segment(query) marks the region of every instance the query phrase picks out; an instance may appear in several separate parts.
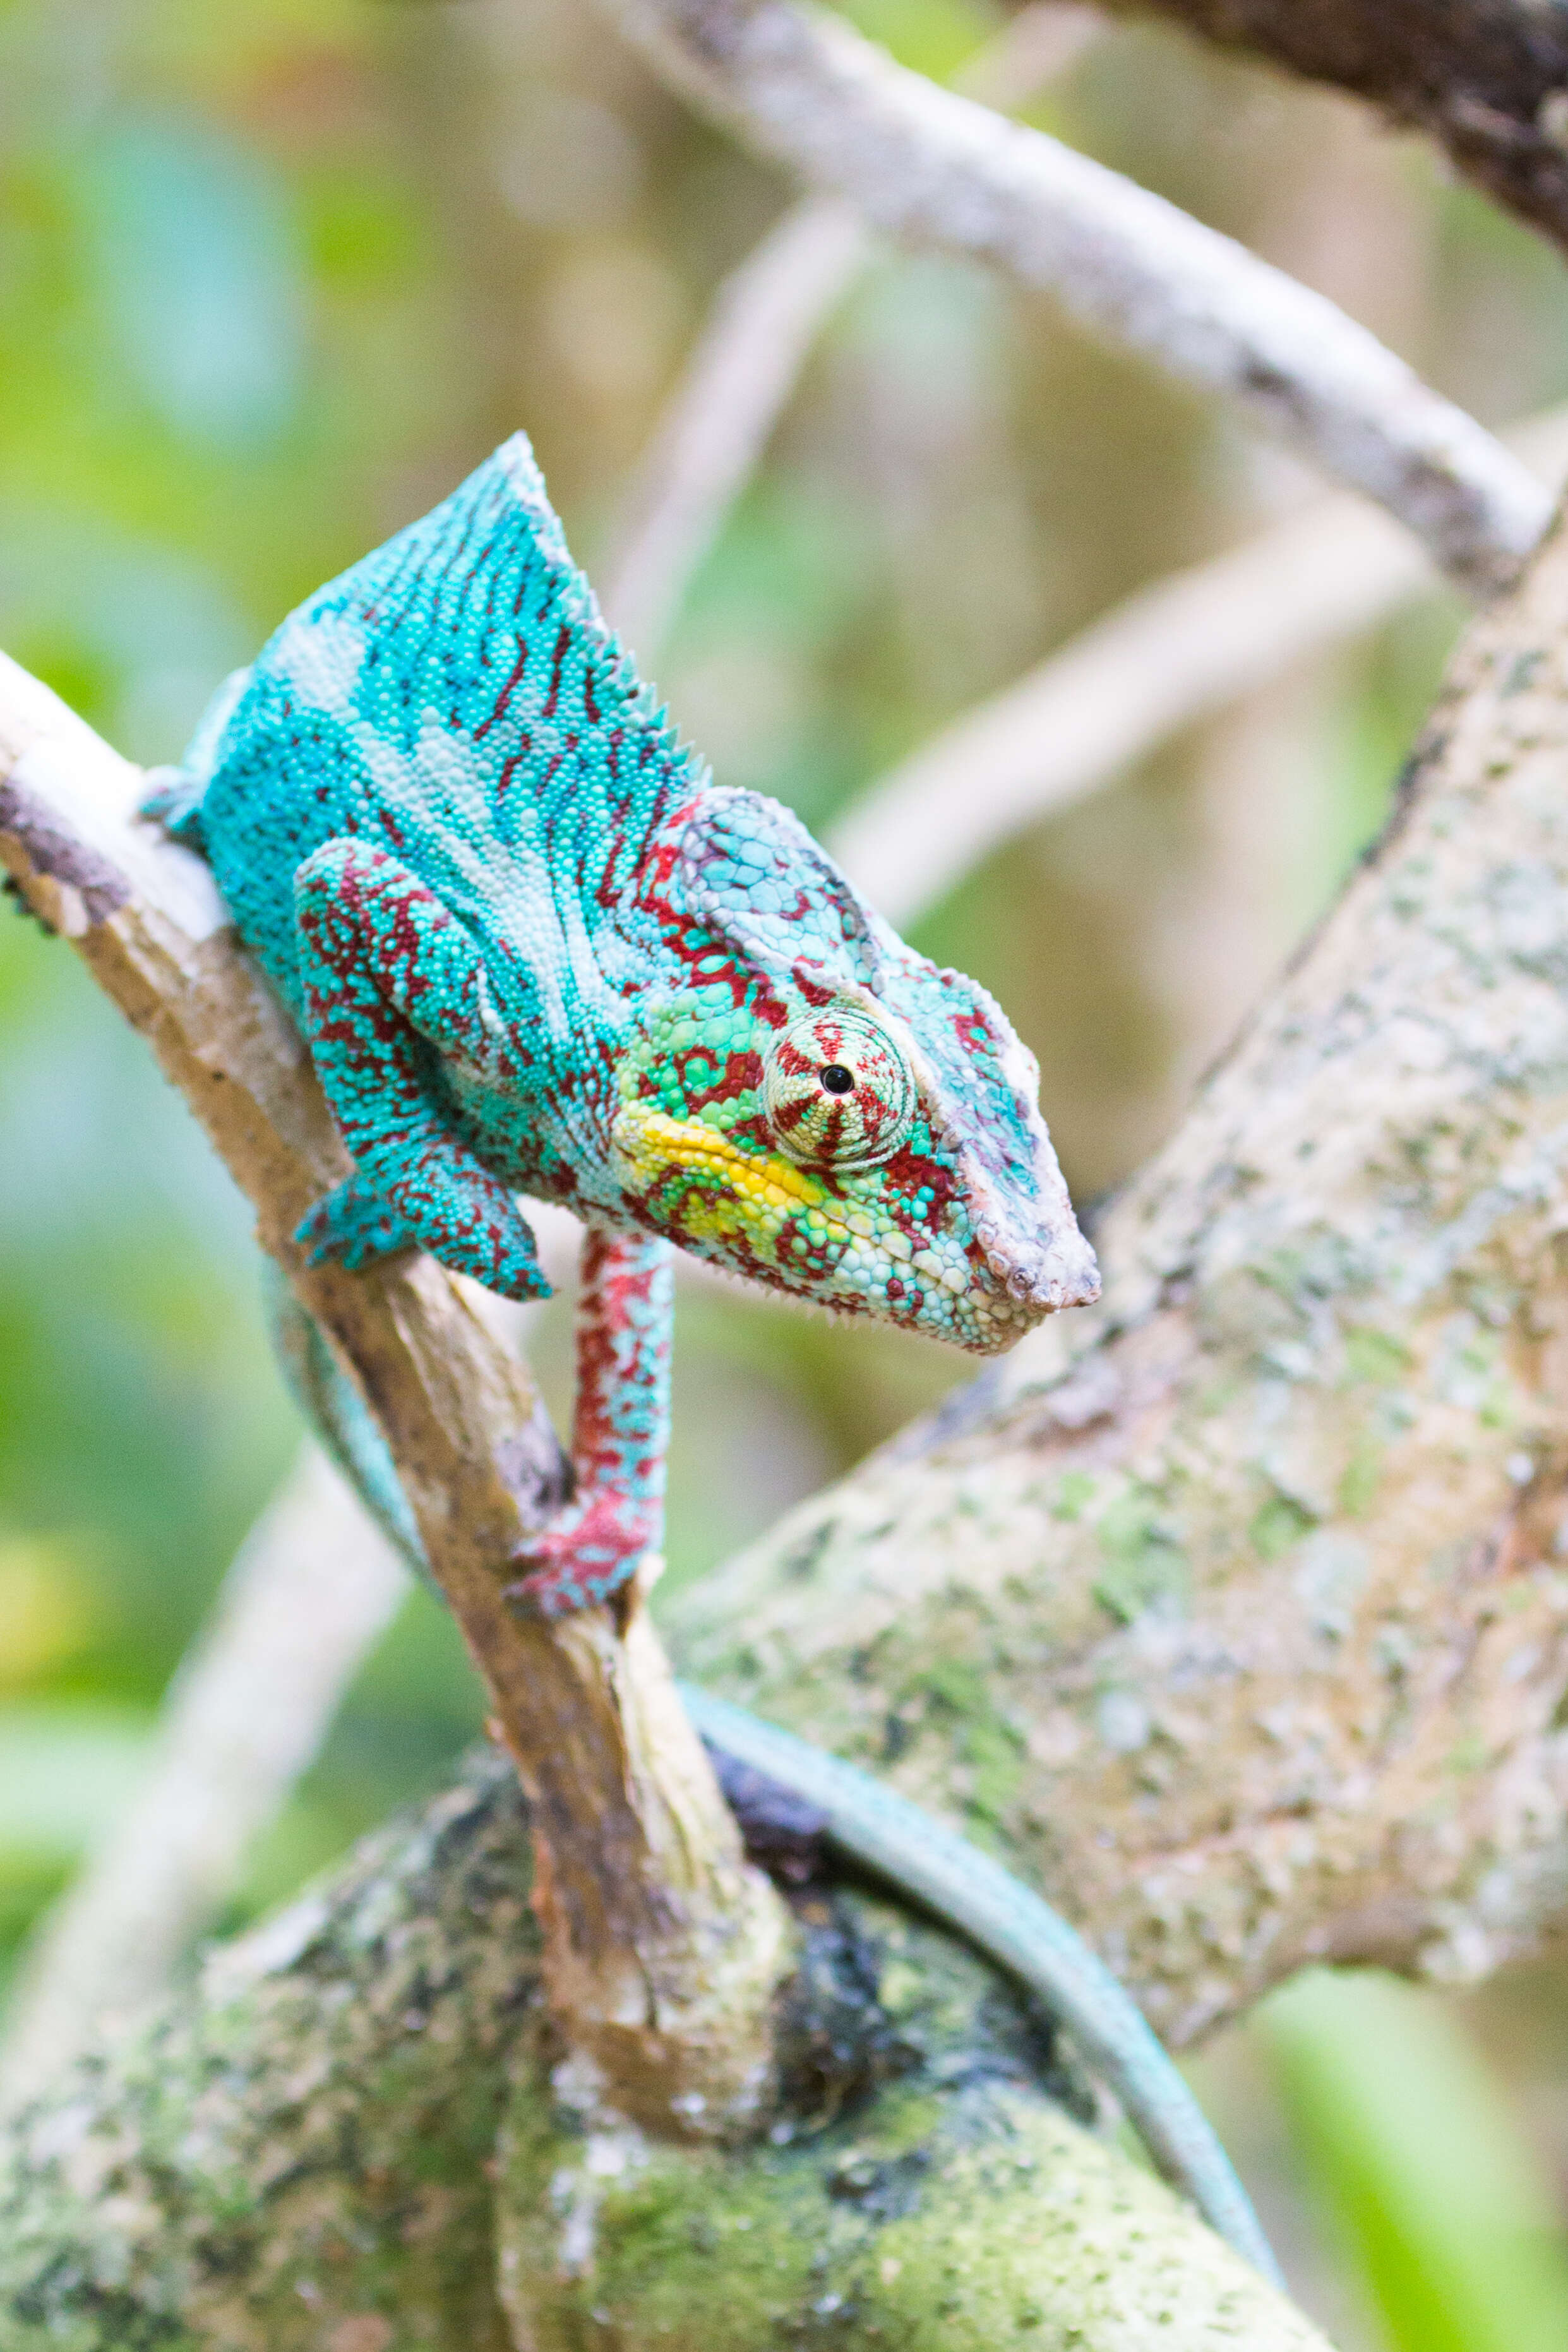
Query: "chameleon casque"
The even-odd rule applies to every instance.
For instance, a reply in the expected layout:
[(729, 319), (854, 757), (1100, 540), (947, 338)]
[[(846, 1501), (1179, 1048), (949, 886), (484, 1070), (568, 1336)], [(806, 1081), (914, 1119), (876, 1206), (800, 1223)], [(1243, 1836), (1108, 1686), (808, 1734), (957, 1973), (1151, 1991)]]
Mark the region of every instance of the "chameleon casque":
[(527, 1600), (549, 1614), (605, 1599), (659, 1543), (668, 1381), (669, 1244), (840, 1313), (877, 1316), (986, 1353), (1008, 1347), (1045, 1313), (1094, 1299), (1099, 1283), (1035, 1101), (1037, 1066), (986, 991), (908, 949), (783, 807), (756, 793), (716, 786), (636, 677), (570, 556), (527, 438), (515, 436), (436, 509), (311, 597), (220, 695), (153, 807), (204, 851), (238, 926), (299, 1021), (355, 1168), (300, 1228), (314, 1255), (354, 1265), (412, 1245), (514, 1300), (548, 1295), (517, 1192), (565, 1203), (588, 1221), (572, 1503), (520, 1564)]
[[(1036, 1104), (1037, 1066), (988, 993), (904, 944), (783, 807), (715, 782), (639, 680), (570, 556), (526, 436), (516, 435), (440, 506), (311, 597), (215, 698), (180, 768), (161, 772), (148, 810), (205, 853), (239, 929), (297, 1017), (353, 1162), (353, 1174), (311, 1210), (297, 1238), (351, 1268), (412, 1247), (516, 1300), (548, 1295), (517, 1192), (566, 1203), (586, 1220), (570, 1502), (517, 1563), (516, 1604), (555, 1616), (611, 1597), (662, 1540), (674, 1245), (841, 1314), (875, 1316), (987, 1354), (1008, 1348), (1045, 1314), (1096, 1298), (1099, 1280)], [(695, 1691), (686, 1704), (710, 1744), (806, 1797), (833, 1843), (945, 1916), (1042, 1996), (1118, 2090), (1162, 2167), (1260, 2268), (1272, 2258), (1221, 2147), (1129, 1997), (1068, 1927), (994, 1863), (856, 1769)], [(309, 1411), (386, 1529), (421, 1567), (419, 1538), (381, 1433), (298, 1311), (287, 1348)]]

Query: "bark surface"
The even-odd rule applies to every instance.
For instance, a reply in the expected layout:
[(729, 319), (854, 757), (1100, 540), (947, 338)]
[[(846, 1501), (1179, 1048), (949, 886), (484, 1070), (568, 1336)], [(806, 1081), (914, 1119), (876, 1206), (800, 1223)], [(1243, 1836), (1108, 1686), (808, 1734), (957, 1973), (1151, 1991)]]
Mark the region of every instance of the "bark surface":
[(136, 817), (141, 778), (42, 686), (0, 655), (0, 857), (32, 910), (74, 945), (108, 994), (150, 1043), (257, 1213), (258, 1234), (361, 1386), (392, 1448), (429, 1559), (487, 1686), (496, 1722), (535, 1801), (541, 1858), (535, 1899), (546, 1929), (545, 1976), (550, 2000), (608, 2103), (656, 2129), (719, 2130), (749, 2117), (768, 2095), (771, 1998), (789, 1967), (788, 1921), (768, 1884), (746, 1864), (735, 1826), (674, 1691), (665, 1658), (633, 1584), (622, 1607), (549, 1623), (515, 1613), (506, 1597), (518, 1549), (563, 1493), (560, 1452), (526, 1369), (492, 1336), (457, 1282), (432, 1259), (392, 1260), (361, 1274), (307, 1265), (292, 1236), (301, 1216), (349, 1164), (303, 1042), (235, 937), (205, 866)]
[[(1407, 784), (1400, 821), (1157, 1158), (1103, 1219), (1103, 1307), (1046, 1328), (1002, 1369), (669, 1612), (688, 1665), (740, 1699), (861, 1759), (1004, 1852), (1080, 1922), (1172, 2039), (1188, 2039), (1310, 1957), (1378, 1958), (1442, 1975), (1479, 1975), (1563, 1930), (1568, 1866), (1568, 543), (1556, 534), (1517, 593), (1472, 629)], [(249, 1944), (213, 1960), (197, 1991), (59, 2085), (8, 2133), (0, 2197), (0, 2306), (16, 2350), (431, 2352), (517, 2345), (755, 2347), (787, 2339), (931, 2347), (1310, 2347), (1312, 2333), (1161, 2191), (1047, 2096), (1017, 2015), (983, 1970), (907, 1924), (821, 1908), (779, 2040), (782, 2135), (740, 2149), (677, 2147), (591, 2117), (541, 1997), (520, 1801), (487, 1767)], [(0, 727), (0, 830), (14, 871), (140, 1023), (280, 1222), (323, 1140), (294, 1048), (175, 867), (70, 789), (71, 730), (28, 726), (24, 694)], [(483, 1511), (516, 1512), (517, 1493), (474, 1435), (528, 1427), (525, 1399), (466, 1313), (415, 1268), (400, 1290), (322, 1295), (349, 1333), (382, 1348), (433, 1434), (422, 1516), (470, 1615), (483, 1607)], [(570, 1851), (546, 1805), (534, 1831), (615, 1899), (615, 1853)], [(478, 1486), (468, 1533), (444, 1524), (442, 1448)], [(501, 1680), (516, 1731), (530, 1694), (522, 1650)]]
[(0, 2164), (0, 2336), (9, 2352), (664, 2352), (675, 2344), (738, 2352), (798, 2342), (862, 2352), (895, 2343), (915, 2352), (1326, 2352), (1318, 2333), (1158, 2182), (1073, 2118), (1082, 2098), (1038, 2022), (959, 1945), (863, 1896), (819, 1888), (804, 1907), (802, 1975), (781, 2021), (785, 2099), (770, 2137), (740, 2150), (661, 2144), (626, 2125), (589, 2128), (559, 2074), (528, 1895), (530, 1837), (525, 1804), (507, 1765), (490, 1757), (425, 1811), (371, 1840), (332, 1884), (208, 1963), (197, 1986), (105, 2055), (82, 2063), (12, 2130)]

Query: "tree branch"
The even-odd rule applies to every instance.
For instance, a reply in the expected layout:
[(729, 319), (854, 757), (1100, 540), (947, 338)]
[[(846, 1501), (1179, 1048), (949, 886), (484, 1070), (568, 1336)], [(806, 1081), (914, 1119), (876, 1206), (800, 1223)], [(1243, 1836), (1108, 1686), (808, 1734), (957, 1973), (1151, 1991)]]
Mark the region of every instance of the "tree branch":
[[(738, 1697), (872, 1762), (919, 1801), (966, 1816), (1078, 1917), (1174, 2040), (1198, 2033), (1308, 1958), (1365, 1958), (1473, 1977), (1561, 1932), (1568, 1902), (1568, 1255), (1563, 1177), (1568, 1156), (1568, 538), (1554, 534), (1519, 593), (1472, 629), (1426, 740), (1400, 824), (1200, 1098), (1181, 1133), (1104, 1219), (1103, 1309), (1036, 1336), (1004, 1368), (674, 1609), (689, 1663)], [(237, 2345), (319, 2343), (286, 2302), (301, 2275), (337, 2320), (431, 2290), (431, 2270), (494, 2224), (518, 2340), (552, 2347), (608, 2309), (631, 2347), (657, 2342), (664, 2261), (726, 2215), (725, 2260), (671, 2278), (710, 2341), (758, 2286), (746, 2255), (762, 2206), (778, 2202), (788, 2259), (817, 2225), (768, 2154), (653, 2152), (625, 2126), (563, 2141), (516, 2024), (526, 1993), (516, 1864), (436, 1884), (430, 1869), (485, 1812), (470, 1784), (335, 1898), (320, 1898), (210, 1974), (203, 1998), (62, 2089), (14, 2138), (0, 2280), (31, 2328), (86, 2314), (85, 2352), (117, 2352), (149, 2311), (208, 2307)], [(7, 855), (128, 1002), (161, 940), (196, 936), (203, 878), (60, 784), (66, 724), (48, 704), (3, 791)], [(1101, 2351), (1130, 2352), (1152, 2315), (1141, 2281), (1166, 2280), (1175, 2347), (1203, 2345), (1219, 2284), (1176, 2208), (1128, 2207), (1128, 2184), (1029, 2105), (954, 2123), (971, 2148), (1024, 2145), (1084, 2225), (1081, 2244), (1129, 2300), (1082, 2318), (1089, 2282), (1048, 2209), (1030, 2208), (1038, 2307)], [(997, 2264), (945, 2124), (936, 2130), (913, 2242), (1022, 2285), (1009, 2208), (992, 2179)], [(894, 2084), (821, 2152), (886, 2183), (904, 2116)], [(165, 951), (156, 1023), (169, 1057), (190, 1050), (191, 967)], [(880, 2325), (909, 2322), (855, 2236), (828, 2293), (870, 2297)], [(523, 2067), (494, 2209), (477, 2186), (507, 2062)], [(202, 969), (208, 1041), (233, 1033), (232, 952), (218, 940)], [(941, 2313), (952, 2347), (993, 2343), (1003, 2316), (956, 2287)], [(1267, 2300), (1245, 2315), (1249, 2344), (1311, 2339)], [(815, 2158), (801, 2195), (861, 2195)], [(490, 2341), (470, 2283), (461, 2342)], [(470, 1392), (476, 1375), (460, 1359), (438, 1393)], [(802, 2046), (838, 2047), (820, 2013)]]
[(789, 1964), (786, 1917), (768, 1883), (744, 1863), (735, 1825), (674, 1694), (662, 1652), (636, 1592), (616, 1618), (597, 1611), (551, 1625), (513, 1615), (504, 1598), (509, 1561), (560, 1490), (559, 1450), (525, 1371), (495, 1341), (451, 1278), (428, 1257), (359, 1274), (307, 1265), (290, 1237), (306, 1209), (345, 1171), (345, 1157), (302, 1043), (237, 943), (204, 866), (135, 819), (140, 776), (26, 673), (0, 656), (0, 855), (34, 909), (73, 941), (102, 986), (152, 1044), (256, 1209), (260, 1236), (360, 1383), (392, 1446), (428, 1554), (491, 1695), (497, 1726), (534, 1800), (541, 1830), (538, 1905), (547, 1929), (545, 1979), (559, 2021), (611, 2105), (657, 2128), (727, 2129), (765, 2099), (771, 2061), (771, 2000)]
[[(833, 825), (828, 845), (894, 923), (914, 922), (1008, 837), (1092, 793), (1186, 728), (1287, 673), (1297, 662), (1360, 636), (1432, 581), (1420, 550), (1390, 519), (1347, 494), (1319, 499), (1218, 555), (1141, 588), (1008, 687), (966, 712), (861, 793)], [(1568, 462), (1568, 414), (1553, 410), (1507, 436), (1536, 473), (1555, 485)]]
[(1532, 0), (1105, 0), (1117, 15), (1170, 16), (1221, 47), (1246, 48), (1307, 78), (1339, 87), (1375, 102), (1396, 125), (1419, 127), (1440, 142), (1459, 170), (1503, 204), (1563, 244), (1568, 244), (1568, 21), (1559, 8)]
[(664, 2352), (673, 2343), (747, 2352), (795, 2337), (985, 2352), (1011, 2342), (1071, 2343), (1094, 2352), (1203, 2352), (1242, 2340), (1255, 2352), (1328, 2352), (1317, 2331), (1153, 2177), (1078, 2125), (1039, 2080), (1052, 2065), (1036, 2021), (962, 1948), (862, 1896), (813, 1889), (800, 1987), (783, 2039), (793, 2067), (791, 2120), (748, 2149), (660, 2146), (632, 2129), (562, 2126), (541, 2011), (538, 1939), (527, 1900), (530, 1828), (512, 1776), (485, 1759), (422, 1815), (390, 1826), (323, 1887), (254, 1936), (213, 1956), (198, 1984), (110, 2053), (79, 2065), (0, 2143), (0, 2318), (8, 2352), (117, 2352), (175, 2340), (244, 2352), (568, 2351), (597, 2339), (632, 2352)]
[[(650, 668), (694, 575), (760, 458), (822, 327), (869, 257), (873, 241), (852, 205), (807, 196), (789, 207), (723, 282), (637, 470), (606, 570), (601, 602), (614, 627)], [(1103, 28), (1097, 13), (1057, 0), (1039, 0), (984, 45), (957, 80), (969, 94), (1003, 110), (1018, 105), (1071, 66)]]
[(818, 190), (849, 197), (872, 222), (897, 235), (985, 257), (1055, 299), (1084, 327), (1153, 361), (1180, 380), (1223, 394), (1337, 478), (1383, 503), (1426, 541), (1439, 565), (1477, 593), (1490, 593), (1513, 576), (1544, 526), (1548, 503), (1526, 470), (1473, 420), (1426, 387), (1407, 367), (1333, 305), (1160, 199), (1039, 131), (1022, 128), (903, 68), (832, 17), (809, 15), (788, 0), (612, 0), (618, 19), (659, 71), (760, 151), (787, 163)]

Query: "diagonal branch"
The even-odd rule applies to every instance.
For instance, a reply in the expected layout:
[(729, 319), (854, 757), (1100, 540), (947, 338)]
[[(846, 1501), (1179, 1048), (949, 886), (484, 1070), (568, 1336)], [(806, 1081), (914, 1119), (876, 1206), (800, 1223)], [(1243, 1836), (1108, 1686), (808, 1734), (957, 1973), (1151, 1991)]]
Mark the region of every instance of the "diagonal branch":
[(1511, 579), (1543, 529), (1549, 503), (1526, 469), (1471, 418), (1425, 386), (1409, 368), (1333, 304), (1158, 197), (1037, 131), (1022, 128), (898, 65), (841, 23), (782, 0), (611, 0), (620, 23), (665, 77), (818, 190), (849, 197), (873, 223), (900, 236), (985, 257), (1055, 299), (1087, 330), (1152, 360), (1178, 380), (1224, 395), (1338, 478), (1384, 504), (1427, 542), (1438, 564), (1474, 593), (1490, 593)]
[(0, 2101), (15, 2105), (38, 2088), (92, 2040), (108, 2017), (130, 2014), (163, 1988), (189, 1944), (206, 1930), (232, 1892), (251, 1842), (272, 1822), (317, 1753), (348, 1685), (408, 1591), (408, 1572), (324, 1457), (311, 1447), (236, 1556), (212, 1614), (166, 1695), (146, 1776), (77, 1880), (47, 1916), (24, 1958), (7, 2000), (0, 2059)]
[[(695, 572), (757, 466), (825, 321), (869, 259), (873, 243), (854, 207), (836, 199), (804, 197), (789, 207), (725, 280), (638, 467), (605, 572), (601, 602), (618, 633), (651, 667)], [(1103, 30), (1099, 15), (1064, 0), (1038, 0), (972, 57), (958, 84), (989, 105), (1010, 110), (1069, 68)]]
[(608, 2103), (659, 2127), (725, 2128), (764, 2097), (771, 2061), (770, 2000), (789, 1963), (785, 1916), (770, 1887), (744, 1863), (735, 1825), (676, 1698), (657, 1640), (637, 1597), (616, 1622), (599, 1611), (552, 1626), (514, 1616), (504, 1600), (509, 1561), (560, 1491), (559, 1451), (527, 1374), (493, 1339), (454, 1281), (426, 1257), (360, 1274), (307, 1266), (290, 1236), (308, 1207), (344, 1172), (345, 1158), (303, 1045), (237, 942), (204, 866), (135, 819), (140, 776), (37, 682), (0, 656), (0, 856), (33, 908), (74, 943), (101, 985), (151, 1043), (256, 1210), (260, 1235), (359, 1382), (391, 1445), (431, 1561), (491, 1694), (497, 1726), (534, 1800), (540, 1828), (539, 1908), (546, 1928), (546, 1982), (568, 2042), (595, 2066)]
[[(1318, 499), (1225, 551), (1136, 591), (1014, 682), (964, 713), (860, 793), (833, 826), (829, 846), (895, 924), (915, 921), (1005, 839), (1092, 794), (1186, 728), (1286, 674), (1304, 658), (1354, 640), (1432, 582), (1419, 548), (1385, 516), (1341, 493)], [(1568, 414), (1557, 409), (1510, 432), (1509, 440), (1545, 480), (1559, 480), (1568, 461)]]

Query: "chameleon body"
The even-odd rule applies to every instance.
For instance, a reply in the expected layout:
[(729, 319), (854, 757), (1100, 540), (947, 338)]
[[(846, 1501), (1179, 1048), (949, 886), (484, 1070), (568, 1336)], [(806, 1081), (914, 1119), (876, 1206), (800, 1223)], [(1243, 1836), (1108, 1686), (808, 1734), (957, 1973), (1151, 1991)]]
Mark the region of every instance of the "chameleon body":
[[(181, 766), (157, 778), (149, 810), (204, 851), (239, 929), (300, 1023), (354, 1167), (298, 1234), (314, 1255), (357, 1266), (413, 1246), (514, 1299), (547, 1294), (517, 1192), (566, 1202), (587, 1221), (570, 1504), (520, 1559), (517, 1603), (556, 1614), (610, 1596), (661, 1539), (674, 1244), (841, 1313), (878, 1316), (987, 1354), (1008, 1347), (1045, 1313), (1095, 1298), (1099, 1284), (1035, 1102), (1036, 1067), (986, 992), (909, 950), (783, 809), (757, 794), (717, 788), (637, 680), (567, 551), (526, 438), (516, 436), (436, 509), (311, 598), (216, 698)], [(834, 1843), (953, 1921), (1043, 1996), (1120, 2091), (1156, 2157), (1240, 2250), (1269, 2268), (1269, 2252), (1222, 2150), (1131, 2000), (1067, 1927), (998, 1867), (853, 1769), (694, 1692), (698, 1728), (811, 1801)], [(298, 1394), (373, 1511), (419, 1567), (419, 1538), (383, 1440), (307, 1317), (286, 1297), (279, 1336)]]
[(299, 1021), (355, 1168), (300, 1227), (312, 1253), (353, 1265), (414, 1246), (513, 1299), (547, 1294), (518, 1192), (567, 1203), (598, 1229), (582, 1330), (574, 1503), (518, 1566), (531, 1603), (552, 1613), (606, 1598), (657, 1539), (667, 1398), (668, 1243), (841, 1313), (881, 1317), (987, 1353), (1008, 1347), (1046, 1312), (1093, 1299), (1099, 1284), (1035, 1101), (1037, 1068), (985, 990), (909, 950), (780, 805), (716, 785), (636, 677), (570, 556), (526, 437), (517, 435), (439, 507), (307, 601), (215, 700), (179, 770), (164, 772), (151, 806), (207, 856), (236, 924)]

